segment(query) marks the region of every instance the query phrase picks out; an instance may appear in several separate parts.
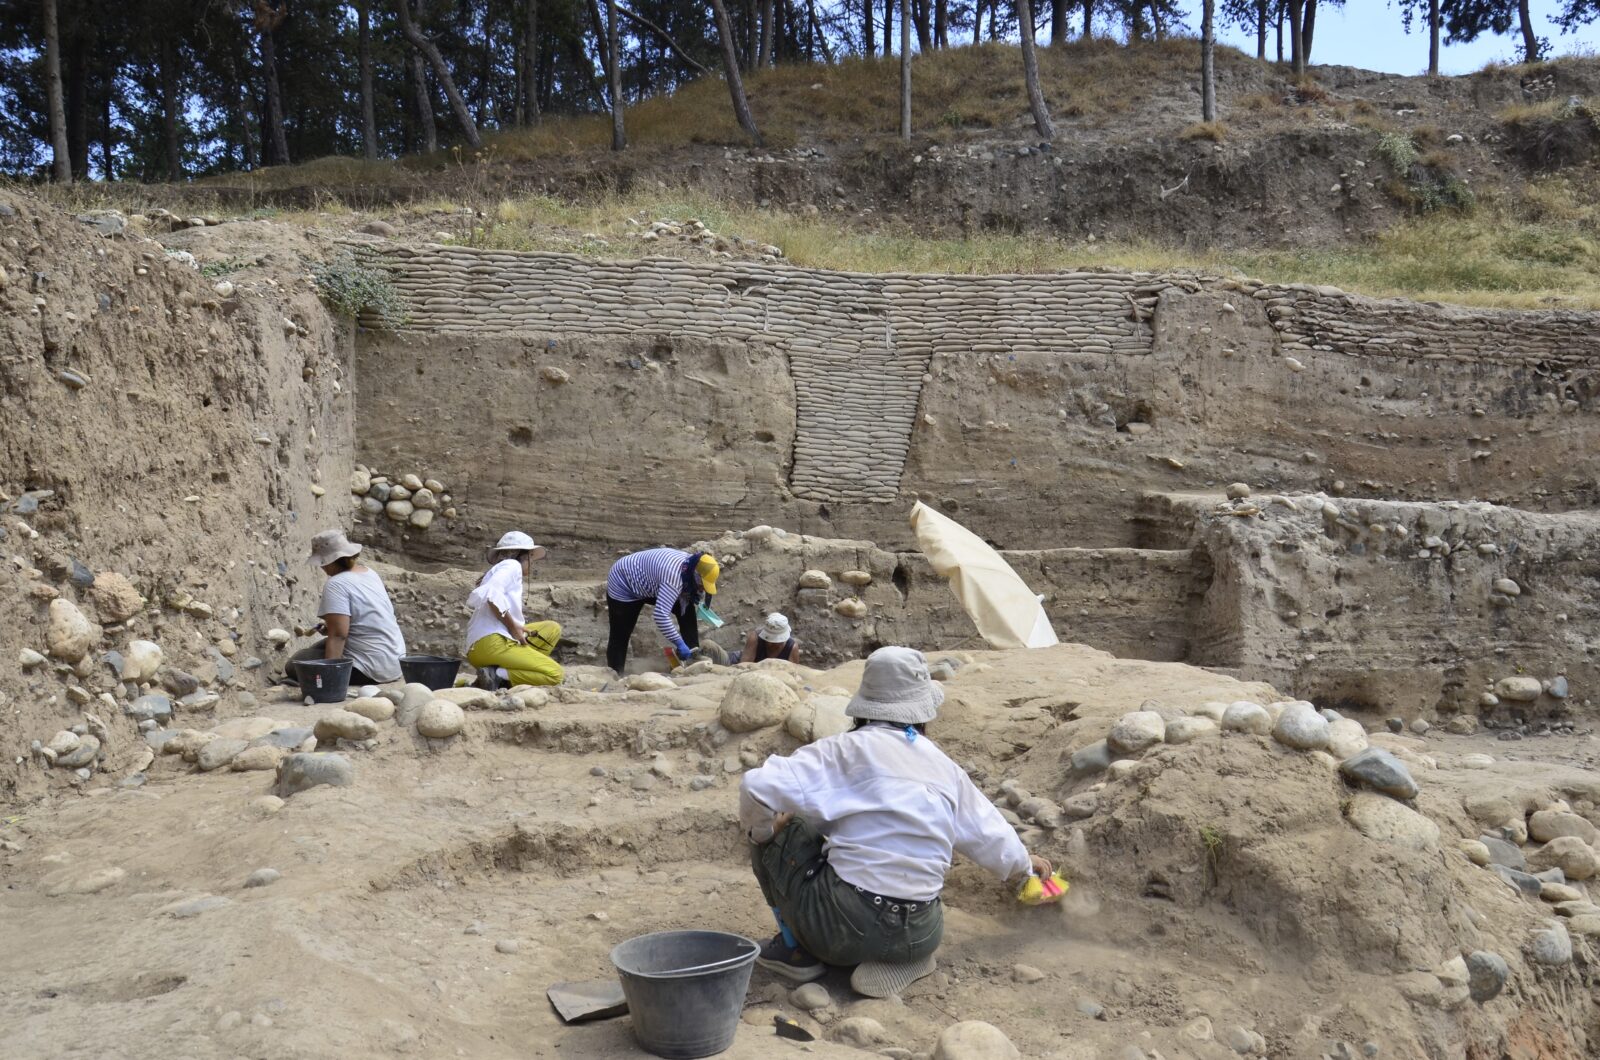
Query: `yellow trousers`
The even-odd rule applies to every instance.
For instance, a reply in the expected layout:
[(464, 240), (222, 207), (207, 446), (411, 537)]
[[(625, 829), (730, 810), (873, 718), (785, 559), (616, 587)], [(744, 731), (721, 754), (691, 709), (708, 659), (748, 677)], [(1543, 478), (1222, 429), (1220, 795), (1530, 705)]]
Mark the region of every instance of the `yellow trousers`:
[(553, 621), (527, 623), (525, 627), (529, 644), (523, 645), (502, 634), (489, 634), (476, 641), (468, 650), (467, 661), (476, 668), (504, 667), (508, 672), (510, 684), (540, 686), (559, 685), (564, 677), (564, 669), (550, 657), (560, 639), (561, 625)]

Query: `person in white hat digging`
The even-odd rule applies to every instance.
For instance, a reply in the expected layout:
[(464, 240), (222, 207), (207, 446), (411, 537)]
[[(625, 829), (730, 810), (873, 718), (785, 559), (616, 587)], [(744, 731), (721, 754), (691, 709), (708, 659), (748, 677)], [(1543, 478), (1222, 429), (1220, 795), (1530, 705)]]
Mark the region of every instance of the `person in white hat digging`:
[(349, 658), (352, 663), (351, 686), (391, 682), (401, 679), (399, 661), (407, 649), (384, 583), (376, 572), (356, 561), (363, 547), (352, 542), (338, 529), (319, 532), (312, 540), (311, 561), (321, 567), (328, 578), (322, 593), (319, 611), (326, 638), (292, 655), (285, 668), (290, 681), (298, 681), (297, 663), (305, 660)]
[(760, 952), (758, 964), (796, 983), (823, 976), (826, 965), (854, 967), (851, 988), (871, 998), (891, 996), (933, 971), (943, 925), (940, 893), (954, 853), (960, 852), (1003, 880), (1020, 879), (1032, 871), (1047, 877), (1053, 869), (1045, 859), (1029, 853), (995, 806), (924, 733), (943, 700), (943, 689), (931, 679), (923, 653), (904, 647), (883, 647), (868, 658), (860, 687), (845, 712), (856, 721), (854, 730), (819, 740), (786, 757), (774, 756), (744, 776), (741, 787), (740, 820), (753, 846), (752, 862), (764, 896), (778, 920), (779, 932)]
[(778, 659), (798, 664), (800, 660), (799, 644), (793, 636), (791, 625), (787, 617), (778, 611), (767, 615), (762, 624), (748, 634), (743, 648), (728, 659), (729, 664), (760, 662), (769, 659)]
[(524, 622), (523, 606), (524, 583), (533, 562), (544, 557), (547, 550), (521, 531), (509, 531), (489, 551), (490, 565), (468, 597), (467, 603), (473, 610), (466, 633), (467, 661), (478, 670), (478, 685), (492, 689), (508, 685), (558, 685), (563, 681), (564, 669), (551, 657), (561, 637), (562, 627), (555, 621)]

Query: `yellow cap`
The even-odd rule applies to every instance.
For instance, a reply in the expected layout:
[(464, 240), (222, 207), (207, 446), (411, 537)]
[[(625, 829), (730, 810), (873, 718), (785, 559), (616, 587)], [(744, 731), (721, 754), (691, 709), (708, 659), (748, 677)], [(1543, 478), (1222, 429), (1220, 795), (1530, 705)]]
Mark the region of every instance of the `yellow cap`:
[(702, 555), (696, 566), (696, 571), (700, 578), (702, 586), (707, 595), (715, 595), (717, 591), (716, 584), (720, 571), (720, 567), (716, 559), (710, 555)]

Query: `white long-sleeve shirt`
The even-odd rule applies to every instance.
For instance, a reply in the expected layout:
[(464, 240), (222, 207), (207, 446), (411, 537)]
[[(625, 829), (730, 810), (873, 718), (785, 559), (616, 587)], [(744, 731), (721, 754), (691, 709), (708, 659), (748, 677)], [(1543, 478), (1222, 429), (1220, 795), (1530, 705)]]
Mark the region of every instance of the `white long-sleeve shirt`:
[(466, 633), (466, 646), (468, 650), (479, 640), (490, 634), (510, 635), (505, 623), (497, 616), (494, 609), (520, 623), (524, 621), (522, 601), (524, 581), (521, 563), (513, 559), (505, 559), (494, 565), (469, 595), (467, 604), (474, 609)]
[(841, 880), (874, 893), (914, 901), (929, 901), (940, 893), (955, 850), (1004, 880), (1030, 870), (1029, 855), (1016, 832), (958, 766), (924, 735), (909, 741), (904, 730), (875, 725), (816, 741), (787, 757), (774, 756), (744, 776), (741, 787), (741, 818), (747, 831), (769, 823), (775, 813), (791, 813), (806, 819), (825, 836), (828, 861)]

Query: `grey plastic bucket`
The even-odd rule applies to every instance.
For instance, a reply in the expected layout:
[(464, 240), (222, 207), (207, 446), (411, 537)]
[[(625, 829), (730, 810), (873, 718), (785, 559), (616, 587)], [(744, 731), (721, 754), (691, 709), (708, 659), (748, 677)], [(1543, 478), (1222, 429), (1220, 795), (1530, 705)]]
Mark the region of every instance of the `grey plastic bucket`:
[(341, 659), (302, 660), (295, 663), (296, 673), (302, 695), (311, 697), (317, 703), (343, 702), (346, 697), (353, 664), (350, 659)]
[(748, 938), (734, 934), (700, 930), (663, 931), (636, 937), (617, 945), (609, 955), (619, 973), (631, 1019), (633, 1033), (639, 1045), (650, 1053), (675, 1060), (710, 1056), (727, 1050), (734, 1041), (759, 946)]
[(447, 689), (453, 686), (461, 663), (460, 659), (431, 655), (408, 655), (400, 657), (400, 667), (404, 681), (424, 684), (431, 690)]

